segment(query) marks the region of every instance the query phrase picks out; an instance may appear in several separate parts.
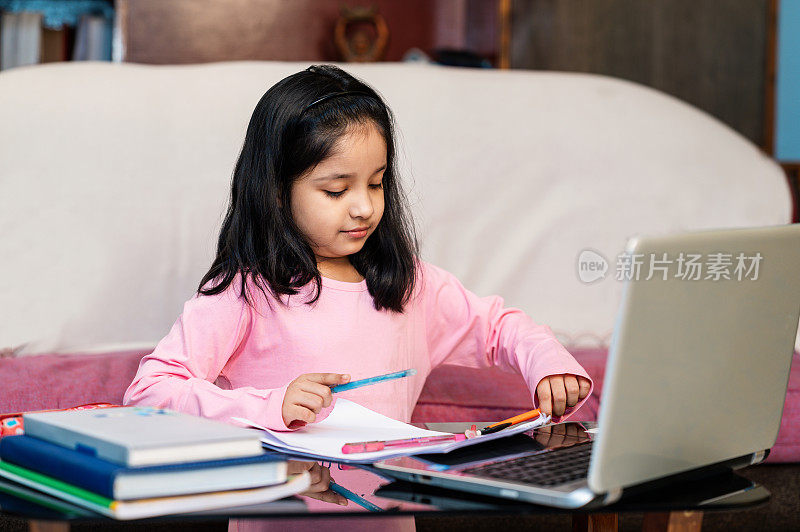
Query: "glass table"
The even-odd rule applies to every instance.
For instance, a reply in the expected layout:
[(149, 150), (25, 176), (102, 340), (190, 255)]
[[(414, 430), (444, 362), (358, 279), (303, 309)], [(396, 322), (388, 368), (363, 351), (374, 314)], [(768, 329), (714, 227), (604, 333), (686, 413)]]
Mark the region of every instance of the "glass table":
[[(64, 531), (74, 524), (85, 524), (113, 529), (124, 525), (128, 531), (132, 524), (144, 531), (170, 524), (169, 529), (199, 530), (226, 530), (228, 519), (237, 519), (238, 530), (283, 530), (295, 526), (311, 529), (335, 525), (353, 532), (362, 527), (388, 530), (414, 530), (414, 516), (521, 516), (535, 514), (570, 514), (574, 530), (616, 530), (619, 514), (630, 512), (643, 513), (646, 530), (699, 530), (704, 512), (746, 508), (764, 503), (771, 496), (765, 488), (733, 472), (725, 471), (703, 479), (671, 483), (660, 488), (625, 496), (613, 505), (590, 511), (566, 510), (395, 480), (368, 466), (289, 459), (290, 474), (308, 470), (312, 477), (312, 487), (301, 495), (252, 507), (229, 509), (135, 521), (116, 521), (67, 505), (57, 508), (43, 506), (19, 496), (11, 495), (0, 486), (0, 516), (25, 519), (32, 531)], [(576, 425), (568, 422), (553, 427), (544, 440), (541, 434), (527, 433), (537, 445), (551, 448), (569, 443), (560, 433)], [(458, 431), (469, 424), (431, 424), (423, 425), (433, 430)], [(581, 428), (592, 428), (592, 424), (582, 423)]]

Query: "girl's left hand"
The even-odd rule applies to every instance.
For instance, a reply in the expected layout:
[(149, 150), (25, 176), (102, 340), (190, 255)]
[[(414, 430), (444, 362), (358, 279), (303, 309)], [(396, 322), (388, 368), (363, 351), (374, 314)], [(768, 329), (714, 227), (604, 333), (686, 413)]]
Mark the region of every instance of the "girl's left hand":
[(330, 489), (331, 476), (330, 475), (330, 469), (316, 462), (310, 462), (289, 460), (287, 466), (287, 474), (296, 474), (308, 470), (311, 478), (310, 488), (300, 494), (319, 500), (343, 506), (347, 506), (348, 502), (346, 498)]
[(540, 411), (551, 416), (559, 416), (563, 415), (567, 407), (574, 407), (578, 402), (586, 397), (590, 390), (590, 381), (583, 377), (569, 374), (553, 375), (544, 378), (539, 382), (536, 391)]

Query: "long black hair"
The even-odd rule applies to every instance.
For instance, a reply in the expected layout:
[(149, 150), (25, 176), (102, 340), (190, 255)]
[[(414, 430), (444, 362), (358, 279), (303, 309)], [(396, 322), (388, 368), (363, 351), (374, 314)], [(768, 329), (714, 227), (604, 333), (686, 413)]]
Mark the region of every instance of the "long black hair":
[(281, 303), (280, 294), (296, 295), (299, 288), (314, 280), (317, 293), (307, 303), (312, 304), (320, 297), (321, 279), (314, 253), (293, 219), (290, 206), (290, 193), (293, 182), (331, 155), (338, 139), (352, 126), (373, 124), (383, 136), (387, 149), (387, 165), (383, 178), (385, 208), (383, 217), (360, 251), (349, 257), (351, 263), (364, 278), (377, 310), (386, 309), (401, 313), (415, 286), (418, 245), (407, 201), (400, 185), (396, 162), (394, 122), (393, 114), (375, 90), (338, 67), (327, 65), (315, 65), (289, 76), (272, 86), (258, 102), (250, 120), (241, 152), (234, 169), (230, 202), (219, 236), (216, 257), (197, 289), (201, 295), (221, 294), (240, 273), (240, 295), (252, 307), (252, 296), (247, 289), (248, 277), (266, 297), (268, 291)]

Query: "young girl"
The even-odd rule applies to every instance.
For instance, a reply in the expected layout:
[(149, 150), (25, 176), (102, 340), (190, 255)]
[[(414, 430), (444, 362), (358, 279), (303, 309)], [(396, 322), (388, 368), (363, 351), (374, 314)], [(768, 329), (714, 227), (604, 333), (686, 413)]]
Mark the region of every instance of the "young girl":
[(337, 394), (393, 418), (407, 422), (431, 369), (444, 363), (478, 367), (497, 366), (524, 376), (536, 405), (557, 419), (573, 412), (589, 395), (592, 383), (584, 370), (554, 337), (548, 327), (536, 324), (520, 310), (504, 307), (501, 297), (478, 297), (464, 288), (452, 274), (419, 259), (413, 226), (397, 173), (392, 113), (375, 90), (335, 66), (314, 66), (279, 81), (265, 93), (254, 110), (233, 176), (231, 200), (219, 237), (216, 258), (168, 335), (141, 362), (137, 375), (124, 396), (124, 403), (166, 407), (228, 422), (239, 415), (275, 430), (291, 430), (322, 420), (333, 407), (331, 385), (410, 368), (417, 369), (417, 375)]

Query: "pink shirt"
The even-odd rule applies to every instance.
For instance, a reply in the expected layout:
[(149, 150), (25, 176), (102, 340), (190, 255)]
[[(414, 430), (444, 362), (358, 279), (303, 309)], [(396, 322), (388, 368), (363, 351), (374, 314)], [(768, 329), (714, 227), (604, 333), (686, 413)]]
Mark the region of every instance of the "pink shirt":
[[(335, 394), (407, 423), (431, 369), (444, 363), (480, 368), (494, 366), (523, 375), (534, 398), (538, 381), (549, 375), (569, 373), (589, 378), (586, 372), (554, 337), (548, 326), (538, 325), (519, 309), (504, 308), (502, 297), (479, 297), (464, 288), (455, 276), (431, 264), (420, 262), (421, 277), (403, 314), (375, 310), (365, 281), (349, 283), (323, 277), (320, 299), (311, 307), (304, 302), (314, 290), (311, 282), (295, 296), (281, 296), (290, 304), (286, 308), (273, 299), (270, 307), (260, 291), (253, 289), (255, 309), (247, 305), (238, 295), (239, 276), (223, 293), (213, 296), (197, 295), (188, 302), (167, 336), (160, 341), (153, 353), (144, 357), (132, 384), (125, 393), (124, 403), (164, 407), (229, 422), (232, 416), (247, 418), (272, 429), (287, 430), (282, 417), (282, 403), (287, 385), (300, 374), (316, 372), (349, 373), (354, 380), (411, 368), (418, 370), (415, 377), (394, 380)], [(317, 417), (318, 422), (329, 413), (330, 407)], [(584, 402), (566, 412), (564, 419)]]

